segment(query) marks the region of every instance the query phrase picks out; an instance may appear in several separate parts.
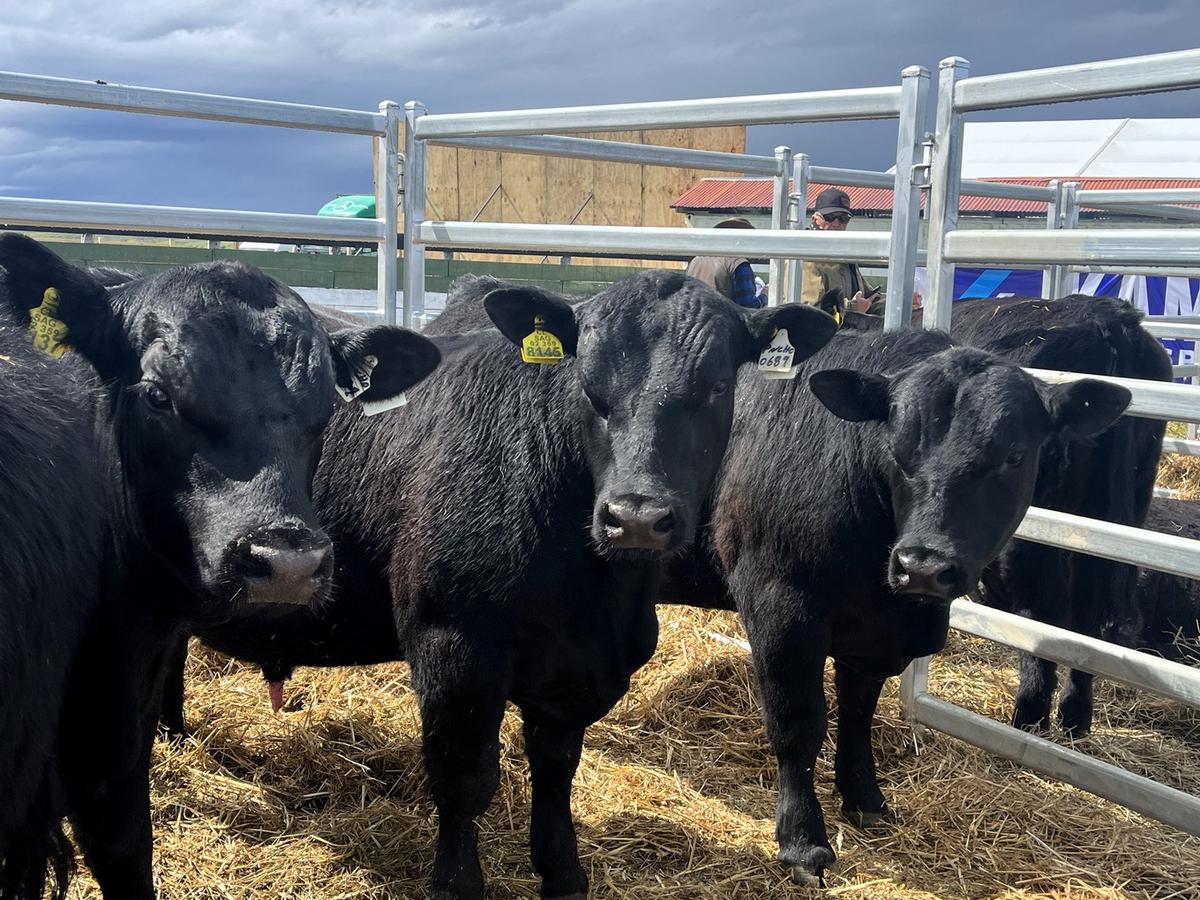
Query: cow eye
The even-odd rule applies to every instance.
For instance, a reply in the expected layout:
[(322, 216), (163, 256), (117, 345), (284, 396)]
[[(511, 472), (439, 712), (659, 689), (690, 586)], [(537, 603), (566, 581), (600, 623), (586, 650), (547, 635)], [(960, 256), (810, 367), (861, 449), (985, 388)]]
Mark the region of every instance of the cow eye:
[(143, 392), (143, 396), (147, 404), (152, 408), (158, 411), (168, 411), (172, 409), (173, 405), (170, 397), (162, 388), (155, 384), (149, 382)]
[(1024, 462), (1024, 451), (1014, 450), (1007, 455), (1004, 462), (1005, 467), (1010, 468), (1017, 468)]
[(718, 381), (712, 387), (710, 395), (713, 399), (724, 395), (728, 389), (728, 381)]

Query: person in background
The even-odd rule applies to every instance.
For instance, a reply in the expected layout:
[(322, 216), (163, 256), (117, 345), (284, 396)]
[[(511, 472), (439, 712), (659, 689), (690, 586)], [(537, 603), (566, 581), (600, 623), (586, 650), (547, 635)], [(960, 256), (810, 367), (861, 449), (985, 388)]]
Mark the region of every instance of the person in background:
[[(818, 262), (804, 261), (801, 301), (815, 306), (821, 297), (833, 288), (840, 288), (849, 299), (848, 308), (861, 313), (873, 312), (872, 306), (877, 304), (881, 314), (883, 299), (878, 288), (868, 283), (857, 264), (844, 262)], [(825, 231), (845, 231), (852, 216), (849, 198), (846, 192), (837, 188), (827, 188), (818, 195), (811, 221), (813, 229)]]
[[(758, 294), (754, 273), (748, 260), (744, 258), (716, 257), (695, 257), (689, 263), (686, 274), (708, 284), (739, 306), (751, 308), (760, 308), (766, 305), (766, 296)], [(730, 228), (753, 229), (753, 225), (746, 218), (730, 218), (716, 224), (714, 228)]]
[[(883, 315), (885, 299), (879, 288), (868, 283), (857, 264), (836, 262), (820, 263), (804, 261), (801, 301), (815, 306), (821, 297), (832, 288), (840, 288), (848, 299), (847, 308), (860, 313)], [(849, 198), (845, 191), (830, 187), (818, 195), (811, 221), (815, 230), (845, 231), (852, 216)], [(913, 291), (912, 306), (914, 310), (922, 308), (923, 299), (919, 291)]]

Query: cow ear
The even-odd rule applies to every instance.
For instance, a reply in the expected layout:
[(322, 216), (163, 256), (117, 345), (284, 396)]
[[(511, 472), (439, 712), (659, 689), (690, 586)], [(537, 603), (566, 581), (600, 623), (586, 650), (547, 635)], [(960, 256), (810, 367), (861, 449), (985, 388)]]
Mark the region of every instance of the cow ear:
[(359, 402), (366, 414), (372, 415), (406, 403), (403, 392), (429, 375), (441, 361), (440, 351), (431, 340), (403, 327), (384, 325), (340, 330), (331, 334), (331, 347), (338, 393), (346, 400)]
[(119, 365), (120, 343), (106, 338), (119, 323), (107, 290), (96, 278), (67, 262), (43, 245), (21, 234), (4, 233), (0, 235), (0, 315), (7, 321), (30, 328), (33, 345), (55, 357), (75, 347), (105, 378), (114, 376)]
[(756, 360), (769, 343), (779, 329), (787, 329), (789, 342), (795, 347), (794, 364), (803, 361), (825, 346), (837, 331), (838, 326), (833, 317), (807, 304), (789, 304), (766, 308), (749, 313), (745, 318), (750, 337), (750, 343), (744, 361)]
[(1054, 430), (1067, 437), (1088, 437), (1101, 433), (1115, 423), (1131, 402), (1132, 396), (1129, 390), (1121, 386), (1093, 379), (1085, 379), (1076, 381), (1052, 385), (1044, 385), (1040, 388), (1044, 403), (1052, 421)]
[(850, 422), (887, 421), (889, 401), (889, 382), (884, 376), (845, 369), (816, 371), (809, 379), (810, 390), (827, 409), (840, 418)]
[(847, 306), (847, 299), (844, 291), (839, 287), (834, 287), (822, 294), (816, 305), (819, 309), (833, 317), (840, 327)]
[(566, 301), (543, 292), (515, 287), (505, 287), (490, 292), (484, 299), (484, 307), (489, 317), (503, 335), (519, 347), (527, 337), (539, 328), (554, 335), (561, 342), (564, 355), (572, 356), (576, 354), (578, 338), (578, 324), (574, 309)]

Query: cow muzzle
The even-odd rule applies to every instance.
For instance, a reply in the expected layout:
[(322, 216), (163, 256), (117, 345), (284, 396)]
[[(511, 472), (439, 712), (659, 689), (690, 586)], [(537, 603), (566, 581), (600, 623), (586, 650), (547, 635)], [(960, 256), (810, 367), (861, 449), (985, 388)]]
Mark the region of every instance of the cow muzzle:
[(624, 494), (601, 503), (600, 520), (606, 544), (616, 550), (645, 550), (663, 552), (677, 545), (680, 531), (679, 518), (672, 505), (661, 500), (638, 494)]
[(253, 533), (238, 541), (232, 549), (231, 566), (241, 582), (248, 603), (299, 606), (311, 606), (327, 589), (332, 575), (333, 549), (328, 537), (308, 530), (274, 529)]
[(965, 567), (956, 559), (949, 555), (921, 546), (898, 546), (892, 553), (889, 566), (889, 583), (893, 590), (899, 593), (920, 595), (949, 601), (961, 596), (974, 587), (968, 579)]

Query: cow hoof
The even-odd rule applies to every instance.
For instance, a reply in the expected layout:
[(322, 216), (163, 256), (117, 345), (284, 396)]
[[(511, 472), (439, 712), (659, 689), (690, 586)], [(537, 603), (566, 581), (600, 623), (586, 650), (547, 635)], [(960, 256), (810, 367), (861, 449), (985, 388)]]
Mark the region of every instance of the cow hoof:
[(892, 813), (885, 803), (880, 810), (856, 810), (843, 807), (843, 816), (852, 824), (858, 828), (866, 830), (883, 826), (892, 821)]
[(1082, 738), (1090, 732), (1092, 721), (1092, 711), (1089, 704), (1081, 702), (1063, 702), (1059, 708), (1059, 723), (1065, 735), (1073, 739)]
[(799, 885), (813, 887), (823, 887), (823, 877), (826, 870), (834, 866), (837, 858), (830, 848), (822, 846), (812, 846), (795, 855), (800, 858), (791, 866), (792, 880)]

